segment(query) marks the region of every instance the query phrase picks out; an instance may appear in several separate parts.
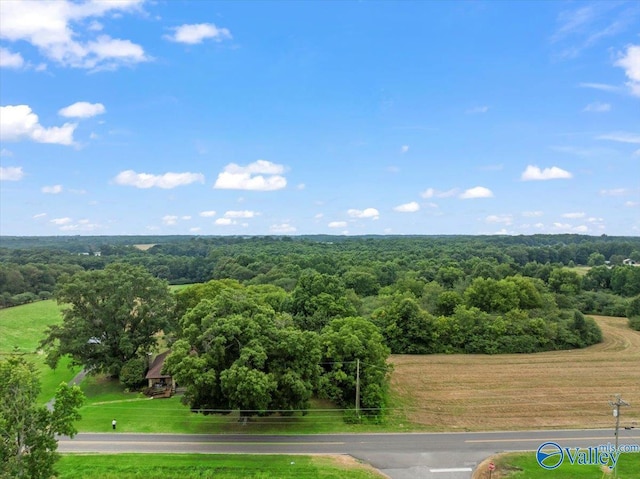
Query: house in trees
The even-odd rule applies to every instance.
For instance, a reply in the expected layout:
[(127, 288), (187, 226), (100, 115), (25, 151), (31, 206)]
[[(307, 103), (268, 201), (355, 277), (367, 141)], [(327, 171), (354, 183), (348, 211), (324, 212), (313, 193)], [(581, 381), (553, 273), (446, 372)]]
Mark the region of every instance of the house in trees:
[(176, 384), (171, 375), (162, 373), (163, 366), (166, 358), (171, 351), (168, 350), (156, 356), (150, 365), (146, 377), (148, 384), (149, 395), (156, 396), (170, 397), (176, 391)]

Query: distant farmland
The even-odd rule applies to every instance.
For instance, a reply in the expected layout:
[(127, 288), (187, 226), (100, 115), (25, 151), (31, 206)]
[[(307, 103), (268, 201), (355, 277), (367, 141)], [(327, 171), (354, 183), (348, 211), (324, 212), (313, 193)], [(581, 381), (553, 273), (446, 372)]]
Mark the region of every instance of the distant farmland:
[(406, 406), (403, 410), (408, 422), (438, 430), (494, 430), (550, 428), (588, 428), (613, 427), (612, 410), (608, 403), (617, 392), (632, 406), (621, 409), (621, 426), (640, 425), (640, 332), (631, 331), (625, 318), (602, 317), (594, 316), (604, 333), (604, 342), (586, 349), (532, 354), (487, 355), (437, 355), (421, 356), (397, 355), (392, 357), (395, 370), (392, 376), (392, 392)]

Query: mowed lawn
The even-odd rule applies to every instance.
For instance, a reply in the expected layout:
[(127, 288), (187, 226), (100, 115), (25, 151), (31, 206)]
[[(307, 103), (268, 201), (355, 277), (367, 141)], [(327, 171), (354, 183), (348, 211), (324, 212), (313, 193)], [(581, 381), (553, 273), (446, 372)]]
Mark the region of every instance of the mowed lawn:
[(209, 478), (224, 479), (250, 478), (261, 479), (301, 479), (308, 478), (331, 479), (377, 479), (386, 477), (368, 465), (360, 463), (349, 456), (256, 455), (182, 454), (151, 455), (137, 454), (100, 455), (86, 454), (63, 455), (56, 468), (59, 472), (58, 479), (129, 479), (138, 478), (195, 479)]
[(46, 300), (0, 310), (0, 354), (5, 357), (16, 349), (34, 363), (40, 372), (40, 378), (42, 389), (38, 402), (45, 403), (52, 398), (61, 382), (69, 382), (81, 368), (68, 369), (69, 359), (62, 359), (56, 370), (52, 370), (44, 363), (44, 355), (37, 352), (38, 345), (44, 337), (47, 326), (61, 322), (62, 318), (58, 305), (52, 300)]
[(412, 424), (434, 430), (488, 430), (566, 428), (612, 428), (615, 423), (609, 403), (617, 393), (632, 406), (621, 408), (621, 426), (640, 425), (640, 332), (630, 330), (627, 319), (594, 316), (604, 333), (604, 342), (584, 349), (530, 354), (488, 355), (441, 355), (421, 356), (393, 355), (392, 391), (401, 406), (400, 410)]
[[(534, 451), (526, 453), (514, 453), (502, 454), (489, 458), (478, 466), (474, 475), (474, 479), (592, 479), (614, 478), (613, 471), (609, 470), (607, 466), (585, 465), (571, 464), (566, 458), (558, 468), (550, 471), (541, 467), (537, 462)], [(620, 455), (616, 468), (619, 479), (635, 479), (640, 478), (640, 453), (629, 453)], [(490, 475), (488, 466), (489, 462), (493, 462), (496, 468)]]

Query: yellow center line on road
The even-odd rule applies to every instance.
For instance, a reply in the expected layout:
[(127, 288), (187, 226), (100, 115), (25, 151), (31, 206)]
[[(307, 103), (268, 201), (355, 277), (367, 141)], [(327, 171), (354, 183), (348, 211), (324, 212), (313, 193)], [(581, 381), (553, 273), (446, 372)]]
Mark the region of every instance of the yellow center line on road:
[(596, 437), (586, 437), (564, 438), (523, 438), (501, 439), (488, 439), (466, 440), (463, 442), (468, 443), (489, 443), (512, 442), (537, 442), (541, 443), (550, 441), (557, 442), (577, 441), (592, 440), (612, 440), (612, 436), (598, 436)]

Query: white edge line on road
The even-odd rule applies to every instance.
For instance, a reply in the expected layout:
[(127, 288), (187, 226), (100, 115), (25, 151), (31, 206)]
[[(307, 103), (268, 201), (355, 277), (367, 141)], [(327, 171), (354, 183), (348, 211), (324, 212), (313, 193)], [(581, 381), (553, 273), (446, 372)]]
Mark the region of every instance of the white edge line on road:
[(458, 472), (472, 472), (472, 468), (466, 467), (462, 468), (446, 468), (430, 469), (429, 471), (432, 473), (437, 473)]

